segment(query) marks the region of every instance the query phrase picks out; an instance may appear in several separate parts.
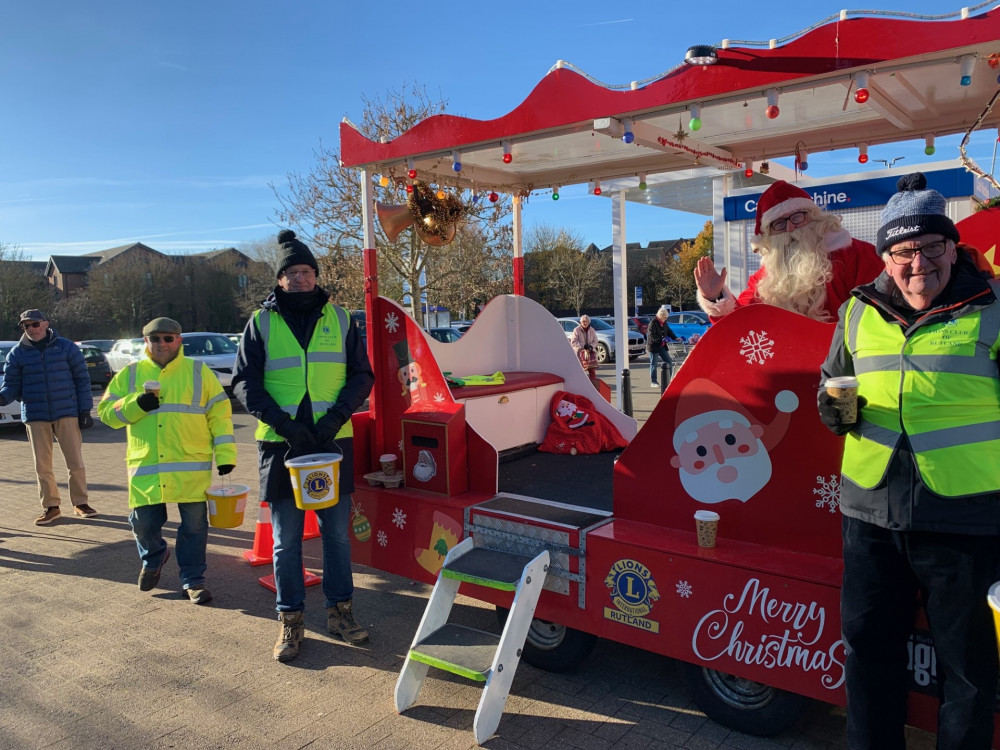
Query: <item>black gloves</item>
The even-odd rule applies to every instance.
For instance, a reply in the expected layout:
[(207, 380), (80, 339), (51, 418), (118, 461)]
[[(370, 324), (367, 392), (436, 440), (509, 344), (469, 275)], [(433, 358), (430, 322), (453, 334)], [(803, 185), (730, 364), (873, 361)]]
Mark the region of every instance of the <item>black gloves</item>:
[(290, 418), (282, 424), (280, 429), (276, 427), (275, 431), (288, 442), (291, 448), (298, 450), (315, 443), (315, 438), (309, 427), (302, 423)]
[(147, 413), (158, 408), (160, 404), (160, 399), (155, 393), (147, 392), (142, 394), (137, 398), (136, 403)]
[[(841, 436), (849, 432), (856, 426), (856, 422), (847, 423), (842, 421), (840, 410), (834, 404), (835, 399), (823, 387), (817, 393), (817, 406), (820, 418), (824, 425), (836, 435)], [(858, 396), (858, 410), (867, 405), (867, 401), (864, 397)]]
[(590, 345), (588, 344), (584, 346), (584, 349), (587, 351), (592, 351), (593, 349), (594, 348)]
[(235, 469), (235, 465), (229, 464), (222, 465), (217, 465), (218, 476), (224, 476), (229, 474)]
[(0, 406), (5, 406), (9, 404), (10, 402), (7, 398), (1, 395), (0, 396)]
[(328, 412), (317, 421), (316, 428), (316, 434), (324, 442), (335, 438), (337, 434), (343, 426), (344, 422), (342, 418), (332, 413)]
[(81, 412), (78, 416), (78, 423), (81, 430), (90, 428), (94, 426), (94, 421), (92, 417), (89, 412)]

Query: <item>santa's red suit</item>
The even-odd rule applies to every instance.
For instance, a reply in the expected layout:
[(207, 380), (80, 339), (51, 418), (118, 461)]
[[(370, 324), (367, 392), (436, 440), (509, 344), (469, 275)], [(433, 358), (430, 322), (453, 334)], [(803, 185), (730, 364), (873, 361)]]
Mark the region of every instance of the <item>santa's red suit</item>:
[[(832, 277), (826, 284), (826, 300), (824, 308), (832, 322), (837, 320), (839, 307), (850, 297), (850, 290), (859, 285), (871, 282), (884, 270), (884, 264), (879, 258), (872, 244), (852, 238), (845, 232), (839, 232), (849, 244), (831, 251)], [(761, 302), (757, 294), (758, 286), (767, 274), (765, 268), (761, 267), (749, 279), (747, 288), (737, 298), (726, 288), (722, 299), (714, 302), (705, 301), (699, 297), (702, 306), (714, 322), (739, 307)]]

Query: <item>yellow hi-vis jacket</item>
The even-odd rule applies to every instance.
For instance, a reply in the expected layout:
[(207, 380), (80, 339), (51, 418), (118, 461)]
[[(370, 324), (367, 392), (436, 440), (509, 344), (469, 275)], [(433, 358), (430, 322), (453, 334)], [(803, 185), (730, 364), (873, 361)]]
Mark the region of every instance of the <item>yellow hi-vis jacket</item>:
[[(254, 320), (263, 341), (266, 358), (264, 377), (264, 387), (282, 410), (294, 420), (304, 396), (308, 393), (312, 409), (314, 425), (336, 401), (346, 381), (346, 338), (350, 321), (346, 310), (329, 302), (324, 306), (322, 317), (316, 322), (307, 350), (303, 349), (282, 316), (277, 311), (262, 309), (255, 311)], [(276, 433), (272, 426), (259, 420), (254, 436), (257, 441), (283, 442), (283, 438)], [(353, 437), (352, 423), (349, 418), (338, 432), (336, 438)]]
[[(172, 502), (206, 501), (205, 490), (211, 485), (213, 452), (217, 465), (236, 464), (237, 451), (233, 431), (231, 404), (216, 376), (204, 362), (185, 358), (182, 350), (163, 369), (147, 356), (117, 373), (109, 385), (98, 407), (99, 416), (104, 423), (115, 429), (126, 427), (128, 436), (126, 460), (129, 478), (129, 506), (134, 507)], [(160, 408), (147, 413), (136, 402), (147, 379), (160, 382)]]
[(904, 429), (923, 484), (942, 497), (962, 497), (1000, 490), (1000, 381), (998, 377), (997, 351), (1000, 346), (1000, 303), (949, 320), (921, 326), (907, 338), (900, 326), (884, 320), (875, 307), (851, 298), (845, 316), (845, 341), (859, 381), (859, 395), (868, 400), (857, 428), (847, 435), (842, 465), (843, 475), (864, 489), (880, 485)]

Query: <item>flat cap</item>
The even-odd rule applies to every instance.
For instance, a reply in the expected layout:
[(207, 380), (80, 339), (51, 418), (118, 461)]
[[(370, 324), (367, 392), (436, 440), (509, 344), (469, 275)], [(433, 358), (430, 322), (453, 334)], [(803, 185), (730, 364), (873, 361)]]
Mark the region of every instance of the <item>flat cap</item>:
[(48, 319), (40, 309), (28, 309), (20, 314), (19, 323), (22, 323), (26, 321), (45, 321)]
[(165, 317), (159, 317), (152, 320), (144, 326), (142, 332), (143, 336), (147, 336), (159, 333), (180, 335), (182, 331), (181, 325), (175, 320)]

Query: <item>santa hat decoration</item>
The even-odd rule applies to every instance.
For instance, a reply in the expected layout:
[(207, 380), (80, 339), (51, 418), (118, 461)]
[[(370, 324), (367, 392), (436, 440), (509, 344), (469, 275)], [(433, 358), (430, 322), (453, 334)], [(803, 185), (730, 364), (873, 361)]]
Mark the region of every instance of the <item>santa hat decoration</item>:
[[(675, 416), (675, 428), (673, 436), (674, 449), (678, 451), (685, 442), (695, 439), (698, 430), (709, 424), (721, 423), (724, 428), (727, 423), (749, 426), (762, 423), (728, 392), (714, 382), (706, 378), (695, 378), (683, 388)], [(784, 390), (776, 394), (774, 402), (778, 412), (787, 413), (795, 411), (798, 406), (798, 399), (792, 391)]]
[(755, 240), (759, 241), (762, 237), (762, 228), (766, 227), (773, 221), (797, 210), (807, 210), (816, 208), (816, 204), (806, 191), (783, 180), (779, 180), (774, 183), (763, 193), (758, 201), (756, 211)]

